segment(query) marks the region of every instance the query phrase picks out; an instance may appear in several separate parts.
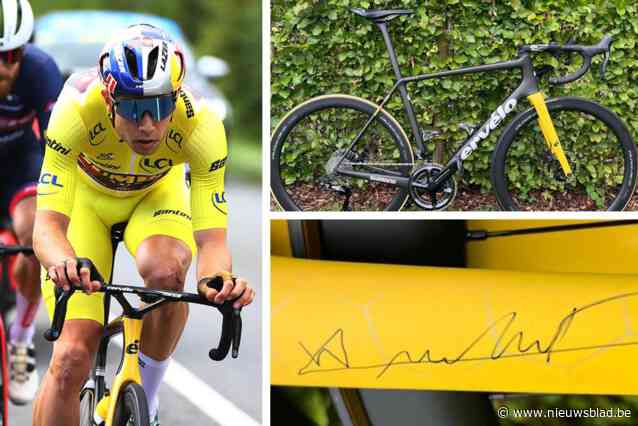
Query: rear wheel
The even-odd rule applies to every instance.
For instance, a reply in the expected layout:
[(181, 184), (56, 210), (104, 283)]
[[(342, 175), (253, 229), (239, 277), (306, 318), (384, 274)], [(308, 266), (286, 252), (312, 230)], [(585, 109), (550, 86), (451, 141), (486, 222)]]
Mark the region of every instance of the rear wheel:
[(548, 210), (560, 211), (623, 210), (628, 203), (636, 185), (636, 146), (627, 128), (616, 114), (594, 102), (574, 97), (565, 97), (547, 101), (547, 106), (562, 147), (573, 174), (566, 176), (559, 162), (549, 150), (538, 123), (538, 115), (533, 107), (518, 115), (504, 132), (495, 149), (493, 158), (492, 179), (499, 205), (505, 210), (525, 210), (529, 211)]
[[(316, 98), (299, 105), (282, 120), (273, 133), (271, 159), (271, 188), (277, 203), (285, 210), (319, 211), (354, 210), (380, 211), (401, 209), (408, 197), (407, 181), (414, 164), (413, 154), (405, 133), (395, 119), (376, 105), (363, 99), (342, 95), (329, 95)], [(377, 115), (362, 134), (363, 129), (377, 111)], [(397, 178), (406, 182), (403, 188), (396, 184)], [(348, 176), (347, 172), (360, 173), (360, 177)], [(354, 140), (358, 140), (353, 147), (349, 147)]]
[(116, 404), (113, 422), (113, 426), (149, 426), (150, 424), (146, 395), (142, 386), (136, 383), (131, 382), (124, 385), (123, 389), (121, 390)]

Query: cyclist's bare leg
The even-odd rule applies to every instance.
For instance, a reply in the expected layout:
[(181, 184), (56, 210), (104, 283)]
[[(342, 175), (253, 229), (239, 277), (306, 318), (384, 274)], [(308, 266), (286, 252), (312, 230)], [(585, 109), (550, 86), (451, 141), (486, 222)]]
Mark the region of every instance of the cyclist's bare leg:
[[(168, 236), (156, 235), (145, 239), (138, 247), (135, 255), (137, 267), (147, 287), (175, 291), (183, 291), (186, 274), (192, 258), (191, 251), (183, 241)], [(151, 358), (159, 361), (167, 359), (173, 352), (181, 335), (188, 316), (188, 305), (184, 303), (171, 303), (151, 312), (144, 317), (141, 345), (142, 352)]]
[(33, 426), (77, 426), (79, 422), (79, 394), (89, 374), (100, 339), (102, 335), (103, 327), (94, 320), (67, 320), (60, 338), (54, 345), (53, 353), (49, 368), (44, 377), (34, 406), (33, 419)]
[[(29, 256), (19, 255), (17, 258), (14, 273), (18, 287), (19, 292), (27, 299), (30, 304), (35, 304), (39, 303), (41, 295), (40, 284), (40, 269), (39, 264), (35, 256)], [(32, 196), (23, 199), (17, 203), (13, 211), (12, 219), (13, 229), (19, 244), (23, 245), (32, 246), (33, 227), (35, 218), (36, 204), (36, 198)]]

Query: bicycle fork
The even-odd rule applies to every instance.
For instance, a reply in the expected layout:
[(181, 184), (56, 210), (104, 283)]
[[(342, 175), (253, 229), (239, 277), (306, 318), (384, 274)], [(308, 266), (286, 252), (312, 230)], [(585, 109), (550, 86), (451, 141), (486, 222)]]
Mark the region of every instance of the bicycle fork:
[(566, 177), (572, 175), (572, 170), (561, 145), (556, 131), (546, 105), (544, 96), (542, 92), (537, 92), (528, 96), (528, 99), (535, 109), (538, 115), (538, 121), (546, 143), (553, 156), (558, 160)]
[(105, 420), (105, 426), (111, 426), (114, 418), (116, 403), (118, 399), (120, 392), (125, 384), (132, 382), (142, 385), (138, 359), (139, 353), (142, 328), (142, 319), (137, 319), (122, 317), (123, 326), (124, 346), (122, 365), (113, 382), (111, 391), (109, 395), (105, 395), (98, 403), (95, 410), (95, 418), (97, 425)]

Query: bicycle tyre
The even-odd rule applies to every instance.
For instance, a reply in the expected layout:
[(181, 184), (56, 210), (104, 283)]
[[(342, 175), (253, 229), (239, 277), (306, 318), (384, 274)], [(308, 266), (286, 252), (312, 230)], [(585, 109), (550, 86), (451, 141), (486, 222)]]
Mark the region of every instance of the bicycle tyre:
[(146, 396), (143, 388), (140, 384), (129, 382), (124, 385), (118, 397), (116, 404), (113, 422), (113, 426), (150, 426), (149, 414)]
[[(294, 143), (293, 139), (296, 131), (301, 132), (305, 122), (312, 122), (334, 124), (314, 118), (331, 109), (338, 111), (332, 117), (342, 118), (347, 125), (357, 119), (361, 119), (359, 126), (347, 127), (355, 133), (362, 129), (365, 122), (379, 109), (378, 105), (363, 99), (346, 95), (326, 95), (311, 99), (297, 106), (284, 117), (274, 131), (271, 141), (271, 189), (274, 199), (283, 210), (291, 211), (308, 210), (337, 210), (329, 197), (327, 207), (318, 205), (312, 197), (308, 197), (311, 201), (300, 200), (299, 194), (285, 184), (285, 166), (282, 167), (287, 148)], [(380, 152), (387, 153), (390, 149), (397, 158), (395, 163), (386, 163), (387, 169), (403, 177), (408, 177), (414, 165), (414, 155), (406, 134), (397, 121), (386, 111), (382, 109), (362, 138), (376, 135), (375, 130), (383, 131), (387, 137), (380, 143), (381, 138), (362, 144), (360, 140), (357, 144), (366, 147), (366, 155), (370, 155), (368, 145), (372, 145), (378, 156)], [(355, 193), (351, 198), (358, 210), (400, 210), (405, 204), (409, 196), (408, 189), (381, 182), (364, 183), (368, 188)], [(329, 134), (322, 126), (320, 132), (322, 137), (320, 142), (326, 146), (325, 151), (331, 154), (329, 160), (338, 155), (338, 150), (345, 147), (354, 138), (350, 135), (343, 137), (343, 146), (332, 146), (331, 142), (325, 143), (323, 136)], [(325, 174), (326, 161), (318, 161), (308, 168), (314, 175), (309, 185), (316, 194), (321, 184), (316, 181), (318, 175)], [(357, 179), (340, 175), (338, 179), (351, 183)], [(310, 162), (311, 152), (309, 149), (303, 158), (306, 163)], [(351, 163), (357, 168), (371, 163)], [(373, 145), (381, 143), (385, 143), (381, 149)], [(371, 200), (376, 201), (379, 205), (371, 205)], [(358, 179), (362, 184), (365, 179)], [(347, 117), (353, 117), (351, 122)], [(326, 179), (330, 177), (320, 176)]]
[[(598, 209), (613, 210), (624, 210), (636, 187), (636, 146), (626, 126), (616, 114), (595, 102), (576, 97), (561, 97), (546, 101), (547, 107), (566, 155), (574, 172), (573, 176), (565, 178), (559, 165), (547, 149), (540, 129), (530, 130), (539, 143), (524, 145), (527, 127), (536, 125), (538, 116), (534, 108), (530, 108), (518, 114), (507, 127), (499, 139), (492, 158), (492, 182), (499, 205), (504, 210), (594, 210)], [(557, 180), (543, 179), (545, 187), (537, 190), (538, 195), (529, 197), (529, 189), (521, 190), (521, 194), (516, 193), (516, 183), (508, 181), (508, 176), (518, 176), (527, 167), (529, 181), (535, 182), (530, 176), (537, 177), (543, 173), (535, 172), (544, 168), (546, 179), (551, 167)], [(588, 183), (593, 178), (613, 179), (604, 173), (615, 168), (621, 169), (614, 179), (617, 183), (613, 187)], [(530, 161), (534, 166), (522, 165), (520, 158), (514, 159), (515, 155), (530, 155), (534, 151), (544, 151), (544, 157)], [(575, 138), (592, 138), (585, 144), (579, 143), (572, 150), (568, 143)], [(594, 132), (573, 131), (573, 126), (583, 125), (582, 129), (592, 128)], [(547, 188), (553, 185), (557, 188), (563, 187), (563, 192), (559, 189), (552, 195)], [(531, 206), (525, 206), (523, 200), (527, 197), (534, 200)], [(601, 129), (610, 131), (605, 137), (599, 137)], [(608, 159), (594, 151), (607, 151)], [(597, 143), (601, 141), (610, 143), (604, 146)], [(568, 184), (573, 188), (569, 191), (564, 189)], [(581, 159), (589, 153), (587, 161)], [(554, 199), (554, 194), (558, 196), (558, 200)], [(602, 197), (597, 191), (602, 190)], [(573, 205), (567, 206), (568, 201)]]
[(9, 385), (9, 379), (7, 346), (7, 342), (5, 330), (6, 330), (3, 319), (0, 315), (0, 370), (1, 368), (0, 374), (2, 382), (0, 390), (0, 426), (9, 424), (8, 417), (9, 393), (8, 395)]
[(96, 426), (94, 419), (95, 406), (96, 404), (95, 390), (91, 388), (84, 388), (80, 394), (80, 426)]

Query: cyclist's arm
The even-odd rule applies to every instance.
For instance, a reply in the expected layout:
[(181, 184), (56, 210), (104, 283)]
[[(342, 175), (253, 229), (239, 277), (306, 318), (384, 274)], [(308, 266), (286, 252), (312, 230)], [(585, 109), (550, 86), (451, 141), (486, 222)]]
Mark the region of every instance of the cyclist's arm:
[[(198, 282), (203, 278), (212, 277), (218, 273), (231, 271), (232, 263), (226, 237), (227, 215), (227, 205), (224, 190), (224, 177), (227, 148), (225, 134), (222, 121), (214, 114), (203, 107), (198, 113), (198, 123), (188, 140), (187, 151), (187, 160), (191, 167), (191, 205), (194, 234), (198, 250), (197, 273)], [(247, 281), (242, 278), (237, 278), (233, 287), (233, 280), (227, 279), (219, 293), (212, 289), (200, 290), (210, 300), (220, 303), (227, 299), (235, 299), (241, 295), (234, 303), (236, 307), (248, 304), (254, 299), (254, 291), (248, 287)]]
[(197, 270), (197, 278), (198, 280), (204, 277), (211, 277), (222, 271), (232, 272), (232, 263), (230, 251), (227, 244), (226, 233), (226, 229), (209, 229), (205, 230), (196, 231), (194, 235), (198, 251)]
[(75, 253), (66, 236), (69, 222), (69, 218), (63, 214), (54, 211), (42, 210), (37, 210), (34, 228), (33, 248), (38, 259), (43, 266), (47, 270), (52, 266), (63, 262), (68, 259), (75, 257)]
[[(68, 287), (67, 277), (78, 284), (79, 280), (75, 266), (75, 254), (66, 236), (75, 194), (77, 160), (81, 141), (86, 140), (89, 135), (72, 98), (74, 88), (66, 87), (53, 110), (46, 135), (46, 149), (37, 191), (37, 209), (33, 239), (34, 249), (39, 260), (57, 284)], [(83, 282), (89, 280), (83, 278)]]

